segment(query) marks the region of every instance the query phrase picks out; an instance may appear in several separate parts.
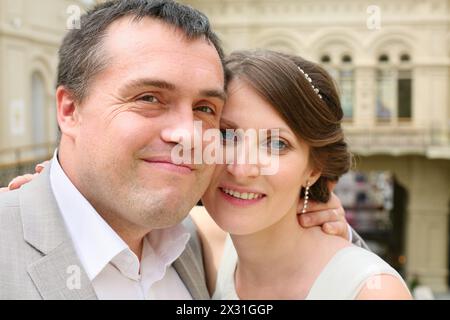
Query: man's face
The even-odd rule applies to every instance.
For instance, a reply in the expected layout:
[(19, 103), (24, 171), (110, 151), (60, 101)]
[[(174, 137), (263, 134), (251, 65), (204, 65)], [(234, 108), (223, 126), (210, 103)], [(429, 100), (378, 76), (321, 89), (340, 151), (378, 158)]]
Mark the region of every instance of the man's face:
[(110, 56), (107, 69), (92, 80), (87, 97), (79, 108), (79, 127), (75, 142), (75, 157), (78, 182), (88, 199), (99, 212), (140, 227), (153, 229), (171, 226), (182, 220), (196, 203), (207, 188), (214, 168), (206, 165), (196, 165), (192, 168), (177, 166), (170, 163), (171, 151), (178, 141), (171, 135), (177, 130), (185, 130), (193, 134), (195, 120), (203, 122), (203, 130), (218, 127), (223, 106), (224, 78), (222, 66), (216, 49), (204, 39), (190, 40), (185, 39), (182, 32), (157, 20), (145, 18), (138, 22), (132, 22), (130, 18), (123, 18), (110, 25), (104, 43), (105, 52)]

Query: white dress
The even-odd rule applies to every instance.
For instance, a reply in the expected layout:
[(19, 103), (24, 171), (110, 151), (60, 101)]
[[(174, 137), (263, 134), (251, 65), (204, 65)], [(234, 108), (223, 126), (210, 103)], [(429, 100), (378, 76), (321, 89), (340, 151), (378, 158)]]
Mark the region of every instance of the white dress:
[[(355, 299), (365, 283), (373, 276), (384, 274), (391, 275), (399, 279), (408, 291), (407, 285), (397, 271), (375, 254), (361, 248), (354, 246), (349, 246), (338, 251), (328, 263), (315, 281), (305, 300), (351, 300)], [(234, 276), (238, 259), (237, 253), (229, 236), (225, 244), (224, 256), (218, 274), (216, 285), (216, 290), (211, 299), (218, 300), (239, 300), (235, 287)], [(370, 285), (377, 286), (376, 281)]]

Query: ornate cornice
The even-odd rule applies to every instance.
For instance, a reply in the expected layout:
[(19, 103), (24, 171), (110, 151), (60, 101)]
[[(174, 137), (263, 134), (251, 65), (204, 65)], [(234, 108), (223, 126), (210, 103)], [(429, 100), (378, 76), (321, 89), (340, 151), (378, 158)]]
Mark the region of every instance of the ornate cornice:
[[(370, 0), (343, 0), (337, 1), (321, 0), (218, 0), (184, 0), (183, 2), (201, 10), (210, 17), (215, 26), (221, 26), (230, 23), (235, 25), (240, 24), (252, 25), (267, 24), (287, 25), (292, 24), (305, 25), (328, 24), (326, 23), (345, 25), (358, 24), (366, 21), (368, 15), (367, 10), (375, 2)], [(449, 6), (447, 0), (377, 0), (376, 4), (381, 8), (383, 23), (387, 24), (398, 23), (420, 23), (445, 23), (449, 21)]]

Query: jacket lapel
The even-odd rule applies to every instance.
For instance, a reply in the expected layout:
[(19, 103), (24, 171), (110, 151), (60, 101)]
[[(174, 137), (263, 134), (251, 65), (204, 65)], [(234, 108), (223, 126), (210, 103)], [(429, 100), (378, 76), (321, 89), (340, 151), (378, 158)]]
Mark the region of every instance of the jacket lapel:
[(209, 300), (210, 296), (206, 287), (204, 273), (192, 249), (190, 244), (188, 244), (185, 251), (183, 253), (174, 263), (173, 265), (175, 269), (186, 286), (192, 296), (194, 300)]
[(97, 298), (88, 278), (81, 265), (71, 244), (65, 242), (41, 259), (29, 265), (28, 272), (44, 300), (92, 300)]
[(35, 179), (21, 188), (20, 195), (21, 216), (23, 222), (24, 238), (29, 244), (42, 253), (43, 257), (28, 266), (28, 272), (41, 295), (45, 299), (93, 299), (97, 298), (90, 282), (78, 258), (61, 216), (50, 186), (50, 165)]
[(179, 258), (175, 261), (173, 265), (175, 269), (195, 300), (209, 300), (210, 298), (206, 284), (203, 264), (202, 249), (197, 233), (197, 228), (192, 219), (189, 217), (183, 221), (184, 227), (188, 230), (191, 236), (185, 250)]

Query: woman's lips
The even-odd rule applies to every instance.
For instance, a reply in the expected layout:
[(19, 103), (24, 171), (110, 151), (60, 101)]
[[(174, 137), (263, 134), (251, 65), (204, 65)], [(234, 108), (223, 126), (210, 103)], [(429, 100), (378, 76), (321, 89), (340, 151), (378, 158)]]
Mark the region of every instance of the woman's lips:
[(265, 194), (252, 192), (245, 192), (242, 188), (240, 192), (234, 189), (219, 187), (219, 191), (224, 199), (234, 205), (239, 206), (246, 206), (255, 204), (261, 202), (266, 196)]

